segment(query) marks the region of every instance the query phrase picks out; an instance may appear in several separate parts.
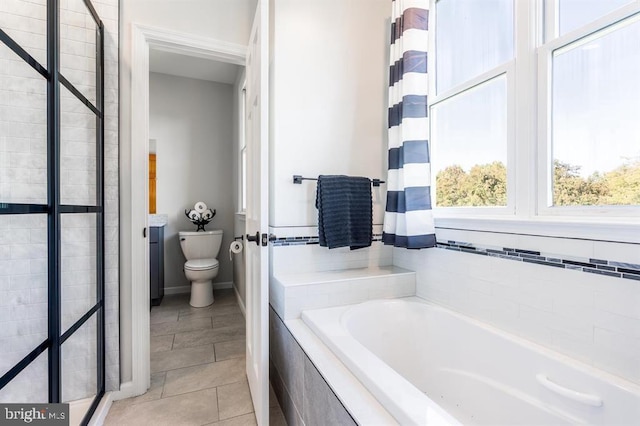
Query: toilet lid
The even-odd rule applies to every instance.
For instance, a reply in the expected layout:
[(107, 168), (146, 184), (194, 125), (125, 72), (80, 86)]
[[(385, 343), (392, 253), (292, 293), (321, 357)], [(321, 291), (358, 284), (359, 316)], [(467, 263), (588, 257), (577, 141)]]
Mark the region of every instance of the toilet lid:
[(184, 268), (195, 271), (213, 269), (217, 268), (219, 265), (219, 261), (213, 257), (208, 259), (199, 259), (189, 260), (185, 263)]

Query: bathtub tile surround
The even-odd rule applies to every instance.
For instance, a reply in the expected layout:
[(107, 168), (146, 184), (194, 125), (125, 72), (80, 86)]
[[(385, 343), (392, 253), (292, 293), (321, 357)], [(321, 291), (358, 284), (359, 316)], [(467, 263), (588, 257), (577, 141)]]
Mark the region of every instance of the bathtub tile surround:
[(274, 310), (270, 308), (270, 380), (276, 397), (282, 409), (286, 420), (289, 425), (353, 425), (357, 424), (335, 394), (277, 314)]
[(277, 274), (272, 277), (270, 285), (270, 304), (283, 319), (299, 318), (303, 310), (363, 302), (367, 300), (411, 296), (415, 294), (415, 272), (392, 266), (371, 266), (363, 268), (301, 273)]
[[(393, 264), (393, 248), (379, 243), (373, 244), (369, 247), (352, 251), (348, 248), (329, 249), (319, 246), (317, 239), (318, 232), (317, 227), (269, 227), (269, 233), (276, 235), (277, 240), (270, 245), (272, 270), (280, 274), (316, 272), (358, 268), (365, 268), (371, 266), (389, 266)], [(382, 233), (382, 225), (374, 225), (373, 230), (374, 240), (379, 240)]]
[(543, 254), (539, 251), (502, 247), (479, 246), (469, 243), (449, 240), (447, 241), (438, 241), (436, 247), (450, 250), (524, 262), (591, 273), (613, 277), (631, 279), (640, 281), (640, 264), (631, 263), (600, 259), (572, 257), (571, 260), (562, 255), (548, 254)]
[(304, 395), (303, 412), (307, 420), (306, 425), (357, 425), (333, 392), (331, 390), (319, 372), (306, 355), (304, 361), (304, 370), (305, 374), (304, 387)]
[[(538, 254), (510, 251), (511, 255), (496, 254), (504, 257), (467, 253), (459, 246), (421, 252), (397, 249), (394, 253), (394, 264), (417, 271), (416, 296), (437, 303), (547, 347), (640, 385), (640, 287), (636, 280), (579, 271), (571, 267), (585, 268), (585, 266), (567, 263), (564, 268), (525, 262), (526, 257)], [(613, 252), (611, 257), (636, 266), (639, 262), (632, 250)], [(590, 250), (583, 250), (586, 261), (607, 258), (601, 253), (595, 256), (598, 243), (594, 242)], [(536, 248), (550, 264), (566, 256), (555, 258)], [(590, 261), (584, 263), (619, 268), (615, 263), (603, 264)], [(548, 246), (558, 243), (552, 240)], [(622, 260), (618, 254), (626, 254)], [(521, 261), (510, 259), (520, 257)]]

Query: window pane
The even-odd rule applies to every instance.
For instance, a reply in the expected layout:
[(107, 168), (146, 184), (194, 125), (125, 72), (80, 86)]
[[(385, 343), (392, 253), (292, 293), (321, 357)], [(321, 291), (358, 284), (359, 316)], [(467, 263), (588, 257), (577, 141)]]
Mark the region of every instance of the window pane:
[(603, 31), (590, 39), (579, 41), (555, 52), (553, 58), (553, 78), (552, 157), (554, 165), (553, 205), (640, 205), (640, 121), (637, 116), (640, 108), (640, 24), (637, 20)]
[(437, 92), (441, 93), (512, 59), (514, 55), (514, 0), (441, 0), (436, 3), (437, 24), (436, 29), (436, 42)]
[(432, 148), (432, 165), (436, 178), (436, 205), (440, 207), (453, 206), (506, 206), (507, 202), (506, 190), (507, 144), (507, 89), (505, 76), (501, 76), (460, 94), (433, 107), (431, 136)]
[(38, 204), (47, 204), (47, 81), (29, 65), (0, 41), (0, 202)]
[(593, 21), (620, 7), (630, 3), (633, 0), (559, 0), (559, 28), (560, 36), (569, 32)]

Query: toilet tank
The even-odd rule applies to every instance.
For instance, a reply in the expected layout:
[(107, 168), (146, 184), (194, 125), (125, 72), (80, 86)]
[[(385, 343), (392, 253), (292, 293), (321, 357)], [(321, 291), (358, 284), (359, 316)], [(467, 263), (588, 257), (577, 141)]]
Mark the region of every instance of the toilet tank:
[(179, 232), (179, 238), (181, 247), (184, 255), (187, 260), (213, 258), (217, 258), (221, 246), (223, 234), (223, 230), (212, 230), (203, 232), (183, 231)]

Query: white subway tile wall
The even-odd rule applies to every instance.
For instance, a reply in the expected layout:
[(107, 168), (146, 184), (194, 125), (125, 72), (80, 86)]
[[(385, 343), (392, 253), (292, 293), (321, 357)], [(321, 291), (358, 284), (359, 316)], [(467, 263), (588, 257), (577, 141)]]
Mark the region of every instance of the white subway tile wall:
[(0, 401), (10, 403), (23, 403), (27, 401), (30, 403), (48, 403), (48, 353), (44, 352), (31, 363), (0, 391)]
[[(564, 269), (442, 249), (415, 251), (394, 249), (394, 265), (417, 271), (417, 295), (481, 320), (636, 383), (640, 383), (640, 285), (638, 281), (584, 273), (580, 271)], [(617, 249), (600, 258), (640, 263), (640, 251), (637, 246), (611, 243), (587, 242), (580, 250), (580, 256), (594, 257), (598, 246), (606, 244)], [(567, 254), (566, 248), (576, 248), (574, 240), (522, 237), (521, 248)], [(466, 235), (451, 233), (445, 236), (460, 241), (476, 243), (476, 236), (466, 231)], [(501, 236), (493, 234), (492, 245), (502, 245)]]
[[(47, 283), (47, 215), (0, 215), (0, 375), (4, 374), (18, 362), (46, 339), (48, 334)], [(6, 392), (4, 388), (0, 393), (0, 401), (5, 401)]]
[[(0, 42), (0, 202), (46, 204), (46, 80)], [(0, 372), (5, 371), (46, 338), (47, 282), (46, 216), (0, 216)], [(106, 390), (119, 388), (118, 271), (118, 29), (119, 0), (96, 0), (92, 2), (105, 27), (105, 246)], [(61, 91), (61, 202), (69, 204), (96, 205), (95, 181), (96, 159), (95, 147), (96, 119), (88, 108), (63, 87)], [(72, 324), (95, 302), (96, 215), (65, 215), (62, 219), (62, 278), (63, 330)], [(61, 72), (94, 104), (96, 99), (96, 41), (95, 26), (81, 0), (60, 0)], [(0, 27), (46, 68), (46, 0), (1, 0), (0, 5)], [(95, 395), (95, 363), (88, 358), (95, 355), (95, 318), (93, 324), (82, 327), (65, 345), (63, 391), (66, 401)], [(33, 400), (39, 393), (42, 382), (46, 393), (46, 353), (0, 392), (0, 402)], [(29, 397), (21, 383), (37, 383)], [(88, 355), (83, 348), (92, 348), (94, 353)]]
[(61, 248), (61, 279), (62, 326), (63, 333), (83, 316), (96, 302), (97, 271), (96, 266), (97, 254), (96, 245), (97, 231), (96, 214), (66, 214), (61, 216), (62, 235)]
[(46, 145), (47, 135), (46, 118), (47, 120), (46, 80), (28, 64), (2, 43), (0, 43), (0, 198), (1, 202), (47, 204), (46, 174), (47, 170), (47, 149)]
[(60, 133), (61, 190), (60, 199), (62, 204), (81, 205), (96, 205), (96, 115), (76, 97), (63, 86), (61, 86), (60, 115), (61, 126)]
[[(278, 246), (270, 245), (272, 271), (282, 274), (317, 272), (369, 267), (369, 266), (388, 266), (393, 264), (393, 249), (379, 242), (373, 242), (370, 247), (355, 250), (351, 250), (347, 247), (330, 250), (317, 244), (309, 244)], [(279, 238), (317, 236), (318, 232), (317, 227), (289, 227), (275, 228), (271, 227), (269, 232)], [(382, 233), (382, 227), (374, 224), (373, 231), (374, 235)]]
[(96, 314), (86, 321), (82, 326), (63, 343), (62, 348), (62, 369), (61, 373), (62, 377), (62, 401), (67, 402), (79, 400), (92, 397), (96, 395), (97, 365), (97, 325)]

